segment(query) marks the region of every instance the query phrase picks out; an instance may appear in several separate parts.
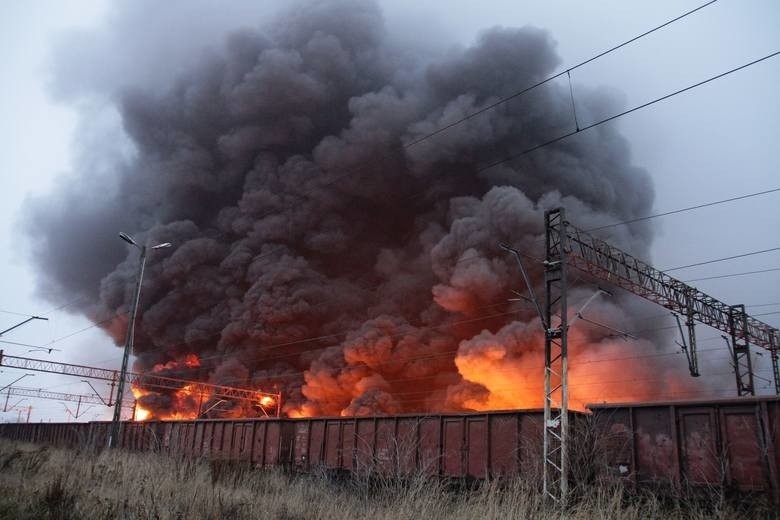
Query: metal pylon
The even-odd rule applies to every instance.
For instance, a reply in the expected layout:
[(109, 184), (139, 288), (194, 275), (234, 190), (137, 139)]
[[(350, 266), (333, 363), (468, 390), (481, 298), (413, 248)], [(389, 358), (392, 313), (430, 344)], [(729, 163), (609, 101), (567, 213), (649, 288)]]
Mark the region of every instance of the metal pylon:
[(687, 352), (689, 365), (689, 369), (691, 376), (699, 378), (696, 334), (694, 316), (694, 292), (692, 289), (686, 291), (686, 314), (685, 312), (686, 319), (685, 324), (687, 328), (688, 336), (689, 351)]
[(547, 326), (545, 334), (544, 423), (543, 456), (543, 488), (545, 495), (559, 502), (565, 502), (568, 491), (568, 463), (567, 458), (569, 426), (568, 421), (567, 352), (567, 298), (566, 263), (567, 236), (564, 210), (561, 208), (545, 212), (546, 243), (545, 274), (545, 322)]
[(748, 330), (747, 316), (745, 312), (745, 306), (741, 304), (732, 306), (731, 305), (729, 317), (731, 333), (733, 364), (735, 372), (738, 396), (755, 395), (755, 390), (748, 336)]
[(773, 373), (773, 380), (776, 395), (780, 395), (780, 369), (778, 361), (778, 350), (780, 339), (774, 334), (770, 336), (770, 360)]

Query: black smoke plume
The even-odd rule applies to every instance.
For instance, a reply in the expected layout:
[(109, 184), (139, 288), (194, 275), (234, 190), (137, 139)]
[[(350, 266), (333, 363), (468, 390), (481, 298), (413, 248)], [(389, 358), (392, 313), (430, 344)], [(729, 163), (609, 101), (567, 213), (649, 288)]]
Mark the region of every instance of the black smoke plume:
[[(114, 31), (110, 57), (95, 49), (101, 37), (88, 34), (71, 39), (56, 58), (55, 92), (96, 121), (119, 122), (122, 130), (114, 133), (85, 126), (77, 170), (50, 195), (27, 202), (26, 217), (42, 293), (61, 304), (79, 297), (78, 310), (103, 326), (119, 345), (123, 342), (138, 253), (117, 241), (120, 229), (147, 243), (172, 242), (175, 248), (151, 253), (143, 286), (134, 368), (223, 384), (282, 391), (288, 414), (357, 414), (538, 405), (541, 392), (522, 389), (539, 383), (541, 335), (531, 306), (505, 302), (510, 289), (522, 289), (515, 261), (497, 246), (506, 241), (533, 257), (540, 257), (544, 210), (564, 205), (572, 221), (586, 228), (645, 215), (652, 207), (653, 189), (648, 173), (632, 163), (628, 143), (612, 126), (603, 126), (492, 168), (482, 167), (574, 129), (569, 84), (552, 82), (419, 143), (415, 140), (548, 76), (561, 64), (551, 34), (533, 27), (486, 29), (471, 45), (442, 53), (402, 45), (403, 34), (390, 33), (376, 4), (347, 0), (300, 3), (272, 15), (247, 8), (237, 30), (213, 8), (192, 3), (199, 26), (190, 33), (147, 25), (146, 6), (123, 5), (105, 31)], [(644, 223), (610, 229), (604, 237), (646, 258), (653, 231)], [(618, 103), (602, 91), (577, 87), (577, 112), (582, 121), (618, 109)], [(619, 299), (594, 307), (613, 326), (636, 327)], [(610, 351), (618, 340), (584, 325), (579, 340), (594, 353)], [(141, 400), (156, 415), (170, 414), (176, 400), (162, 392)], [(208, 34), (210, 14), (219, 40), (211, 34), (206, 50), (197, 36)], [(116, 41), (133, 36), (152, 43), (127, 46)], [(181, 362), (191, 352), (200, 357), (200, 367)], [(148, 67), (134, 67), (133, 53), (140, 54)], [(530, 271), (538, 278), (541, 268), (529, 260)], [(101, 119), (89, 111), (101, 105)]]

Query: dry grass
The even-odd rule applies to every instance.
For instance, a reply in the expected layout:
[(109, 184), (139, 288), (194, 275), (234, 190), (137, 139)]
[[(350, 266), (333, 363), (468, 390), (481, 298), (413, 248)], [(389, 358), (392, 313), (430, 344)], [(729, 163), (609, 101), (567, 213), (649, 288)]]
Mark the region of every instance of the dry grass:
[(333, 479), (323, 472), (303, 475), (287, 474), (278, 470), (259, 470), (198, 460), (176, 459), (159, 455), (110, 452), (96, 454), (0, 441), (0, 518), (27, 519), (247, 519), (251, 518), (300, 519), (448, 519), (575, 519), (776, 518), (774, 508), (756, 503), (735, 505), (720, 498), (696, 501), (662, 500), (651, 495), (630, 496), (620, 488), (596, 488), (584, 490), (577, 502), (564, 511), (543, 501), (537, 490), (520, 481), (509, 484), (493, 482), (458, 490), (441, 482), (423, 478), (399, 479)]

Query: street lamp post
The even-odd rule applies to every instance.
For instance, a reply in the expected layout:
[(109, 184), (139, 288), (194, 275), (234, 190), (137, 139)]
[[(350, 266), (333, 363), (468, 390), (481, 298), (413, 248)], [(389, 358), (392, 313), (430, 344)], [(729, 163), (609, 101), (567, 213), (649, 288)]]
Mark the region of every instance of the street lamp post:
[[(127, 331), (122, 363), (118, 383), (111, 428), (108, 440), (108, 444), (109, 448), (116, 447), (120, 433), (122, 404), (129, 356), (133, 348), (134, 326), (137, 313), (139, 300), (147, 253), (147, 246), (141, 246), (136, 243), (134, 239), (125, 233), (120, 232), (119, 237), (140, 250), (140, 255), (138, 271), (133, 301)], [(148, 249), (158, 249), (172, 247), (168, 242), (152, 246)]]

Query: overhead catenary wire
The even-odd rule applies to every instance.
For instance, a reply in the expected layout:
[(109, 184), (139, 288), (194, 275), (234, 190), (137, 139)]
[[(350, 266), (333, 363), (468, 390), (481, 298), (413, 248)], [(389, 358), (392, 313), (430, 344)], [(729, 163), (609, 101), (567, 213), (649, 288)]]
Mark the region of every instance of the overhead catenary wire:
[(760, 307), (775, 306), (780, 305), (780, 302), (774, 302), (770, 303), (752, 304), (746, 304), (746, 307)]
[[(688, 16), (714, 3), (718, 0), (712, 0), (703, 4), (638, 35), (590, 58), (511, 95), (445, 126), (417, 138), (403, 145), (402, 148), (407, 149), (416, 145), (442, 132), (494, 108), (510, 100), (518, 97), (574, 70), (598, 59), (655, 32)], [(324, 187), (329, 186), (349, 177), (370, 170), (367, 168), (349, 168), (343, 173), (335, 176), (331, 179), (299, 194), (295, 193), (287, 194), (293, 197), (302, 198)], [(280, 245), (255, 257), (255, 261), (288, 249), (286, 245)], [(263, 215), (256, 217), (261, 218), (275, 214), (272, 210)], [(584, 130), (577, 127), (577, 131)]]
[(746, 199), (768, 194), (780, 192), (780, 187), (778, 187), (748, 194), (700, 204), (654, 214), (604, 225), (583, 230), (588, 233), (619, 226), (631, 224), (652, 219), (700, 209), (727, 203)]
[[(772, 252), (780, 250), (780, 246), (771, 248), (755, 251), (719, 258), (703, 261), (685, 265), (668, 268), (659, 269), (664, 272), (667, 272), (705, 265), (751, 256)], [(734, 277), (739, 275), (730, 275)]]
[(719, 79), (780, 55), (780, 51), (779, 50), (728, 70), (667, 94), (600, 120), (570, 132), (561, 135), (490, 163), (476, 169), (474, 173), (481, 173), (495, 167), (518, 159), (533, 152), (564, 140), (568, 138), (630, 114), (689, 91)]
[(605, 56), (674, 23), (687, 17), (715, 3), (718, 0), (712, 0), (701, 5), (627, 40), (574, 65), (510, 95), (502, 98), (478, 110), (472, 112), (438, 129), (415, 139), (404, 145), (404, 148), (410, 148), (484, 113), (523, 95), (547, 83), (565, 75), (569, 75), (573, 71)]
[(698, 278), (693, 279), (683, 280), (685, 282), (692, 282), (710, 280), (717, 279), (730, 278), (750, 275), (757, 274), (780, 271), (780, 268), (770, 268), (768, 269), (758, 270), (736, 273)]

